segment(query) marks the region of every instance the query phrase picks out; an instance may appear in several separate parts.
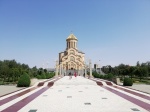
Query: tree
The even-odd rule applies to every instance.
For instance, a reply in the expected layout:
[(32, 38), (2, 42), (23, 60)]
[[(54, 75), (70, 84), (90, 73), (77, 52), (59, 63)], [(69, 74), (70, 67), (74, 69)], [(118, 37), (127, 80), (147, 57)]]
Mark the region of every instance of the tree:
[(128, 70), (131, 80), (132, 78), (134, 73), (135, 67), (131, 66), (130, 65)]
[(105, 66), (103, 66), (102, 69), (103, 72), (107, 74), (112, 72), (112, 70), (113, 68), (109, 65)]
[(143, 77), (147, 77), (148, 75), (148, 71), (147, 67), (141, 67), (141, 72), (142, 70)]
[(9, 69), (7, 65), (3, 64), (2, 69), (1, 68), (2, 72), (1, 70), (3, 81), (4, 82), (5, 82), (7, 78), (9, 73), (8, 74), (9, 70)]
[(140, 64), (138, 60), (136, 66), (139, 67), (140, 67)]
[(47, 73), (47, 69), (44, 69), (44, 72)]
[(11, 68), (16, 68), (17, 66), (17, 62), (14, 60), (10, 60), (8, 65), (10, 69)]
[(17, 79), (21, 76), (20, 75), (18, 68), (13, 68), (13, 82), (19, 80)]
[(126, 67), (126, 65), (124, 64), (119, 64), (118, 69), (125, 69)]
[(113, 70), (113, 74), (117, 75), (118, 77), (119, 75), (119, 69), (116, 67), (114, 67)]
[(38, 68), (37, 70), (36, 66), (32, 68), (31, 71), (33, 77), (37, 77), (38, 73)]
[(137, 68), (136, 68), (134, 72), (140, 79), (140, 80), (145, 76), (147, 76), (147, 71), (145, 67), (139, 67)]

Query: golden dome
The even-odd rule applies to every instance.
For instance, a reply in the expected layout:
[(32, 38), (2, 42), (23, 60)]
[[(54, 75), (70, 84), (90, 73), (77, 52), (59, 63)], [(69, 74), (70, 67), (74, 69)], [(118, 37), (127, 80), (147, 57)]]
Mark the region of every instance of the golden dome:
[(66, 40), (77, 40), (77, 38), (72, 34), (70, 34)]

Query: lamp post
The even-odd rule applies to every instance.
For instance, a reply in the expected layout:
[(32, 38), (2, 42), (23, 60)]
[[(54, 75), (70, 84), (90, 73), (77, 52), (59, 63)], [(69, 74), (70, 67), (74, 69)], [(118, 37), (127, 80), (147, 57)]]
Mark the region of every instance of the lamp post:
[(61, 62), (61, 66), (62, 70), (61, 68), (62, 72), (62, 76), (65, 76), (66, 73), (64, 72), (66, 72), (65, 67), (66, 66), (62, 63)]
[(87, 75), (86, 65), (86, 61), (85, 63), (85, 71), (84, 75)]
[(64, 76), (66, 75), (66, 67), (61, 61), (61, 75)]
[(59, 75), (63, 74), (61, 73), (62, 71), (61, 63), (60, 61), (59, 70)]
[(56, 69), (55, 76), (58, 77), (58, 60), (56, 60)]
[(101, 74), (100, 62), (100, 59), (99, 61), (99, 68), (98, 66), (99, 70), (99, 74)]
[[(103, 75), (105, 75), (105, 73), (101, 70), (100, 65), (99, 63), (99, 73)], [(99, 61), (100, 63), (100, 60)]]
[(67, 68), (66, 64), (64, 67), (63, 65), (63, 71), (64, 71), (63, 75), (66, 76), (66, 66)]
[(92, 69), (91, 65), (91, 63), (92, 65), (91, 60), (89, 60), (89, 64), (90, 72), (90, 77), (92, 77)]

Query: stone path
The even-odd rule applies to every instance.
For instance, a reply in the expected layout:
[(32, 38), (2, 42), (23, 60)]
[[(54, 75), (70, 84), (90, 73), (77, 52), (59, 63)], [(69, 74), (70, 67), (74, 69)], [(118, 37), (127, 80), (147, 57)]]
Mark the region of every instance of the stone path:
[(92, 79), (87, 79), (79, 76), (77, 77), (73, 77), (70, 80), (68, 76), (64, 76), (66, 77), (55, 79), (51, 79), (37, 84), (32, 87), (27, 88), (8, 95), (1, 97), (0, 98), (0, 111), (3, 112), (10, 112), (8, 111), (15, 112), (17, 111), (22, 112), (101, 112), (132, 112), (136, 111), (141, 112), (150, 112), (150, 95), (142, 92), (116, 85), (111, 82), (103, 80), (91, 78)]

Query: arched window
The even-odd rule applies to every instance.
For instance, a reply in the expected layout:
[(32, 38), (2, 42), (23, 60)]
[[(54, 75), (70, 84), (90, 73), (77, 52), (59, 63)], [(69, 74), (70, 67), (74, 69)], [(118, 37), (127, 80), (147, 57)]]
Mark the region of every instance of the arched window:
[(72, 50), (71, 49), (70, 54), (74, 54), (76, 53)]
[(70, 61), (75, 61), (75, 58), (74, 57), (70, 57)]

